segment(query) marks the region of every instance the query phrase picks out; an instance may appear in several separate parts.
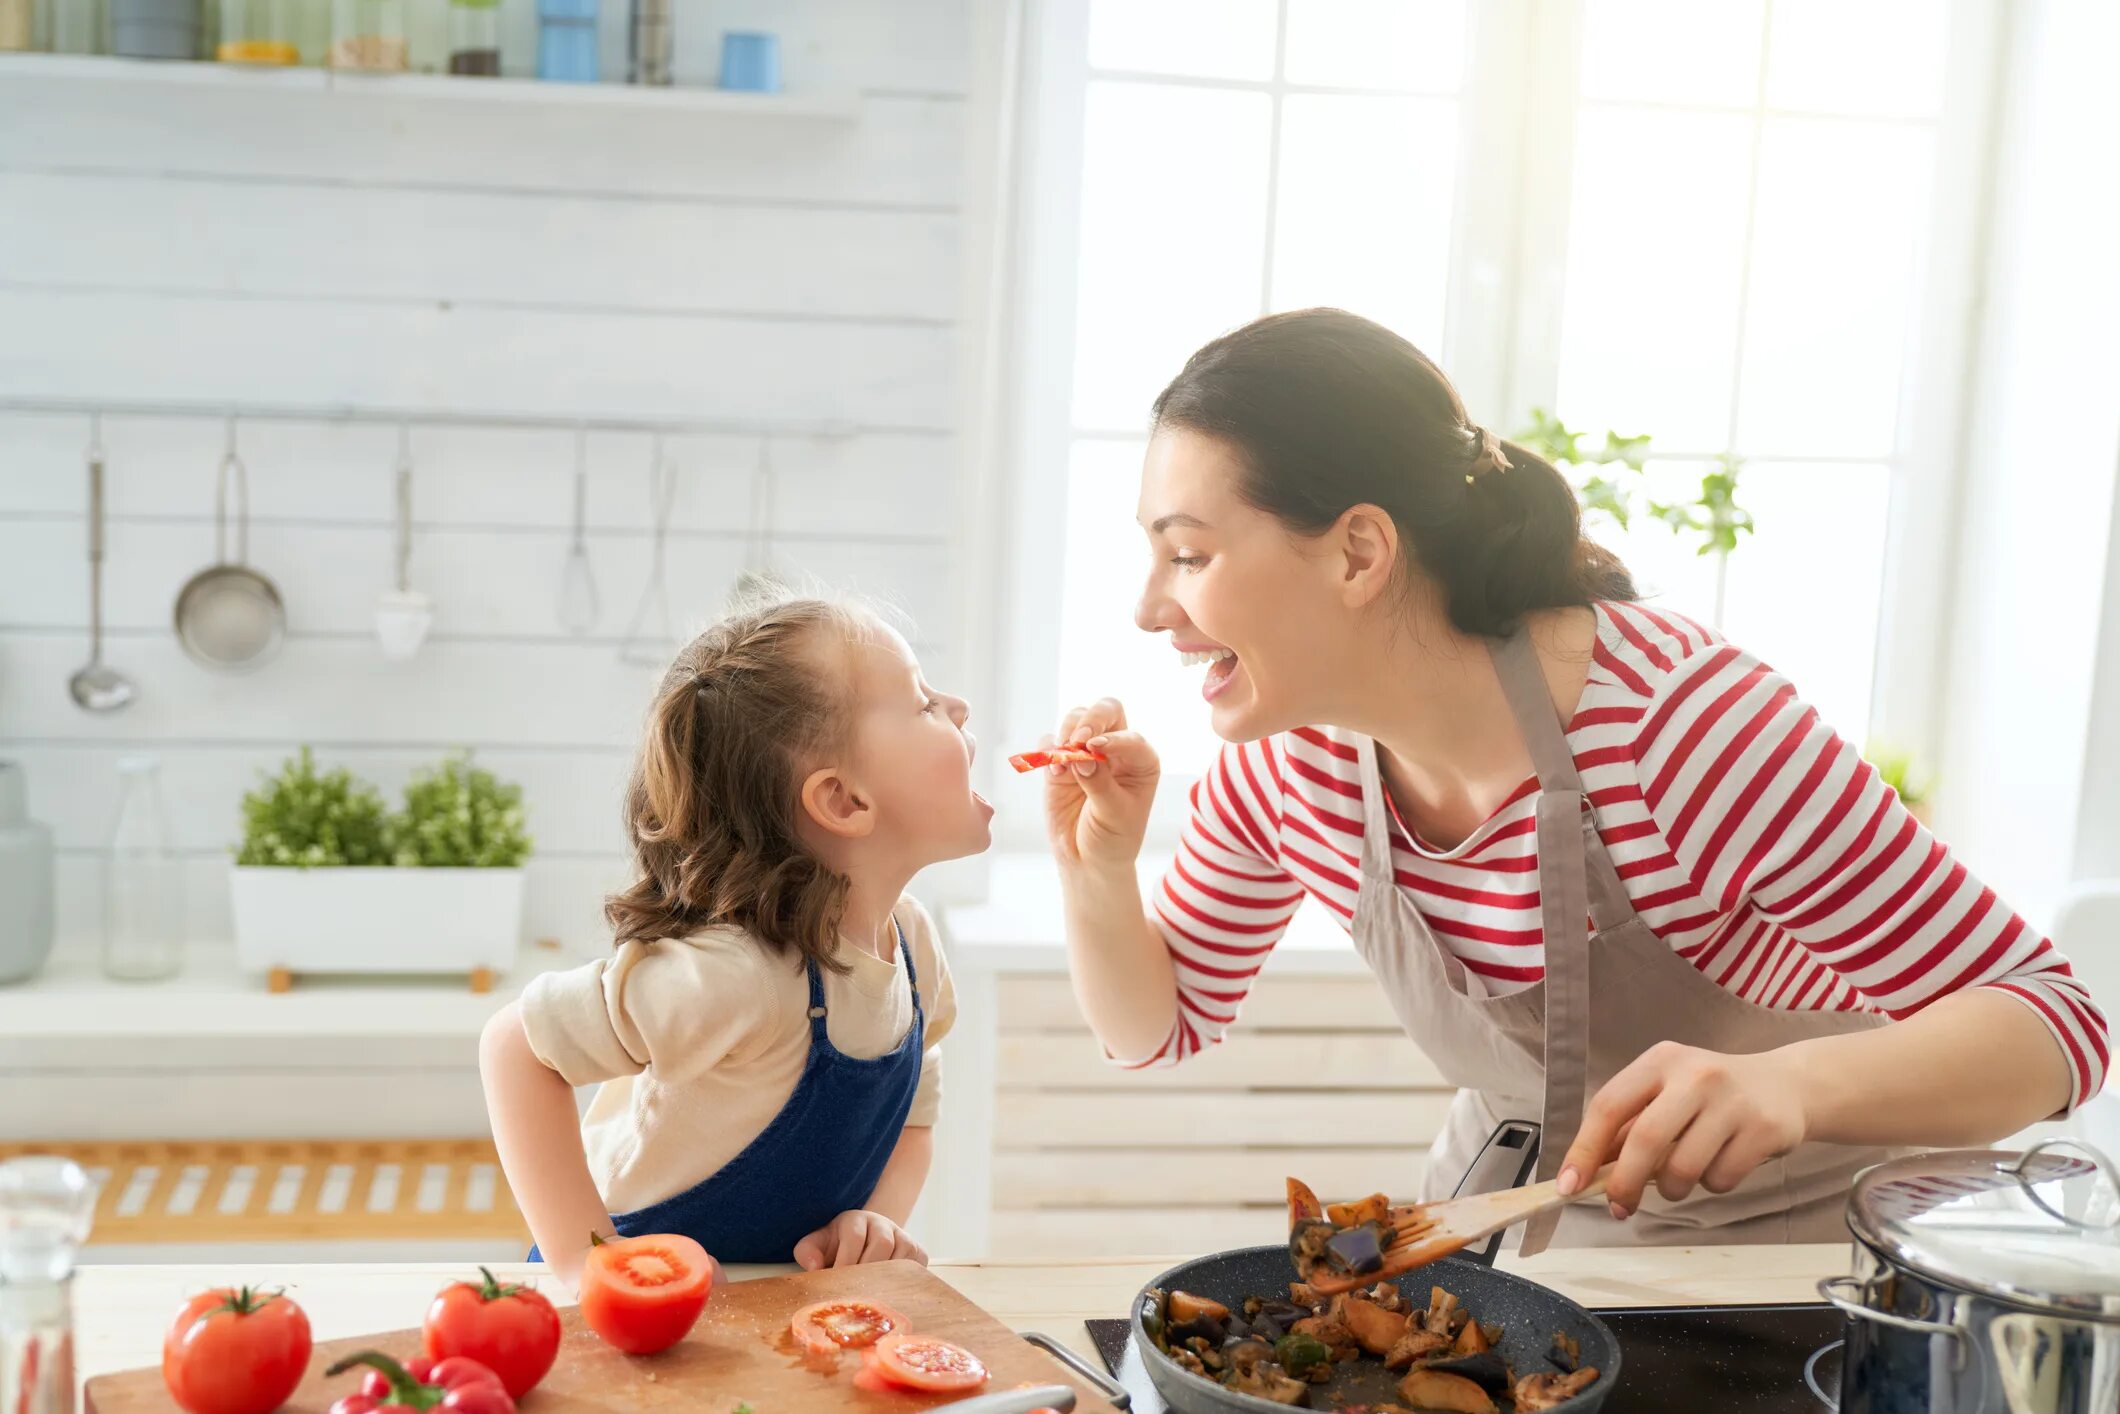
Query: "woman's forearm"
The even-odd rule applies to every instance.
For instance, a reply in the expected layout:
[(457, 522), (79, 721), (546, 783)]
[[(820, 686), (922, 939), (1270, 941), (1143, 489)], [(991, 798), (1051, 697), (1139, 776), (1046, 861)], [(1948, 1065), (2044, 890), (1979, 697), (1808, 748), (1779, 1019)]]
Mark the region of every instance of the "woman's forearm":
[(1976, 988), (1943, 998), (1911, 1017), (1864, 1032), (1799, 1042), (1784, 1049), (1804, 1099), (1807, 1139), (1832, 1143), (1953, 1146), (1986, 1144), (2046, 1119), (2067, 1107), (2073, 1081), (2069, 1065), (2052, 1035), (2029, 1007), (2004, 993)]
[(1081, 864), (1061, 869), (1069, 968), (1078, 1005), (1098, 1038), (1113, 1056), (1126, 1061), (1148, 1057), (1164, 1045), (1175, 1027), (1178, 1012), (1176, 980), (1168, 948), (1145, 912), (1134, 869)]
[(592, 1232), (608, 1237), (615, 1231), (589, 1170), (581, 1138), (573, 1088), (533, 1053), (516, 1004), (512, 1003), (491, 1019), (482, 1033), (480, 1053), (481, 1076), (496, 1147), (509, 1187), (545, 1260), (571, 1289), (578, 1283)]
[(901, 1225), (907, 1221), (917, 1201), (931, 1167), (933, 1155), (933, 1127), (908, 1125), (903, 1129), (883, 1172), (866, 1205), (869, 1211), (880, 1213)]

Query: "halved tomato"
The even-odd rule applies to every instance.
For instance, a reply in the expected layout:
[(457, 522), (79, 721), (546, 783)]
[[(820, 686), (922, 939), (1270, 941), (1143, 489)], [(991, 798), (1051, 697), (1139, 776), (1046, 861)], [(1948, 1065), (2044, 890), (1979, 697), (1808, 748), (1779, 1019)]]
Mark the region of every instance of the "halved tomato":
[(875, 1346), (875, 1364), (892, 1382), (917, 1390), (932, 1392), (957, 1392), (976, 1388), (988, 1381), (989, 1373), (979, 1358), (960, 1346), (938, 1339), (899, 1332), (886, 1337)]
[(798, 1311), (791, 1320), (790, 1328), (796, 1339), (814, 1353), (829, 1354), (845, 1350), (868, 1348), (892, 1333), (909, 1330), (907, 1319), (892, 1308), (881, 1303), (858, 1298), (840, 1298), (815, 1303)]
[(611, 1240), (594, 1240), (580, 1284), (579, 1309), (584, 1322), (608, 1343), (629, 1354), (651, 1354), (665, 1349), (683, 1338), (696, 1322), (711, 1293), (715, 1263), (697, 1242), (683, 1235), (659, 1234)]

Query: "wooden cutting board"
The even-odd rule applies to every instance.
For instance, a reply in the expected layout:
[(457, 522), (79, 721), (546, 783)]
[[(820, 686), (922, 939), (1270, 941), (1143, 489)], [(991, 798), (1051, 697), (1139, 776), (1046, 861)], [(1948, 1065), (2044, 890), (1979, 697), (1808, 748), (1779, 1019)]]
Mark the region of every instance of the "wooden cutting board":
[[(986, 1392), (1026, 1384), (1068, 1383), (1077, 1389), (1079, 1411), (1114, 1414), (1113, 1406), (1052, 1360), (917, 1263), (895, 1261), (735, 1283), (716, 1290), (698, 1324), (683, 1342), (655, 1356), (627, 1357), (584, 1328), (576, 1307), (562, 1308), (563, 1340), (557, 1361), (545, 1380), (520, 1403), (526, 1414), (574, 1414), (578, 1411), (685, 1410), (703, 1414), (727, 1414), (743, 1401), (759, 1414), (814, 1414), (842, 1410), (913, 1414), (964, 1395), (871, 1394), (850, 1383), (860, 1361), (844, 1359), (837, 1374), (827, 1376), (803, 1367), (779, 1342), (794, 1311), (817, 1300), (860, 1295), (897, 1308), (919, 1333), (954, 1341), (981, 1357), (993, 1374)], [(373, 1347), (401, 1359), (419, 1352), (419, 1331), (412, 1329), (319, 1343), (304, 1382), (285, 1408), (286, 1414), (323, 1414), (334, 1399), (359, 1387), (358, 1373), (326, 1379), (322, 1371), (345, 1354)], [(156, 1368), (91, 1378), (85, 1386), (85, 1414), (179, 1414)]]

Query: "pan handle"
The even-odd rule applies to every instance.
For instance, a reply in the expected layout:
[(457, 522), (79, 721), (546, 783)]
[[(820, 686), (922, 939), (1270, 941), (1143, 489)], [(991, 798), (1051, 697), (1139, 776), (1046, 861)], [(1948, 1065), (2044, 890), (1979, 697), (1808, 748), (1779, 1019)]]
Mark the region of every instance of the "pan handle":
[(1122, 1410), (1129, 1409), (1133, 1400), (1130, 1393), (1107, 1374), (1097, 1370), (1075, 1352), (1051, 1337), (1038, 1332), (1024, 1332), (1022, 1337), (1026, 1342), (1044, 1351), (1094, 1388), (1113, 1406)]
[[(236, 450), (235, 418), (228, 421), (226, 449), (217, 474), (216, 491), (216, 563), (243, 566), (247, 561), (248, 494), (246, 469)], [(238, 499), (236, 549), (234, 557), (231, 561), (226, 552), (226, 505), (229, 474), (233, 470)]]
[[(1523, 1186), (1535, 1170), (1540, 1150), (1541, 1125), (1524, 1120), (1505, 1120), (1497, 1126), (1467, 1168), (1452, 1195), (1453, 1199), (1483, 1192), (1503, 1191)], [(1482, 1265), (1493, 1266), (1506, 1230), (1493, 1234), (1478, 1252), (1468, 1248), (1458, 1255)]]

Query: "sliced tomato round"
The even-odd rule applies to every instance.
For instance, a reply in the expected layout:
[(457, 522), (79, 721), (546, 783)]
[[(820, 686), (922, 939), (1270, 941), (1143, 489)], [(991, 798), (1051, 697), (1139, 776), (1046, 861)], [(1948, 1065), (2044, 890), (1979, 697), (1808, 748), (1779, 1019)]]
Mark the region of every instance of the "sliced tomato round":
[(910, 1330), (906, 1318), (888, 1305), (859, 1298), (840, 1298), (815, 1303), (798, 1311), (791, 1320), (790, 1328), (797, 1340), (813, 1352), (825, 1353), (868, 1348), (892, 1333)]
[(887, 1394), (898, 1394), (909, 1393), (906, 1389), (890, 1380), (875, 1360), (873, 1348), (862, 1352), (863, 1356), (861, 1365), (852, 1378), (853, 1387), (870, 1393)]
[(969, 1351), (948, 1341), (901, 1332), (886, 1337), (876, 1345), (876, 1364), (891, 1381), (916, 1390), (935, 1392), (957, 1392), (976, 1388), (988, 1381), (989, 1373), (983, 1363)]

